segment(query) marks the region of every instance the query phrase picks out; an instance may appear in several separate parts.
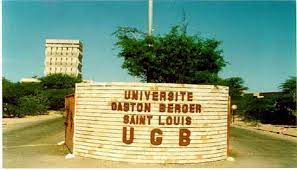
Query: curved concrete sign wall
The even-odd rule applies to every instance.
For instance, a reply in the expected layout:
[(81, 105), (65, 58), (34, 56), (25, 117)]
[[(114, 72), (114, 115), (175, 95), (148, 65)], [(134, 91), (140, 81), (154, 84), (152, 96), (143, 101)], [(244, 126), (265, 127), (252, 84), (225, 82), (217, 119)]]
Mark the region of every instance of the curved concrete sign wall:
[(228, 100), (228, 87), (223, 86), (178, 84), (148, 83), (81, 83), (76, 85), (76, 91), (75, 96), (76, 104), (74, 122), (74, 154), (76, 155), (107, 160), (131, 162), (144, 163), (195, 163), (227, 159), (227, 122)]

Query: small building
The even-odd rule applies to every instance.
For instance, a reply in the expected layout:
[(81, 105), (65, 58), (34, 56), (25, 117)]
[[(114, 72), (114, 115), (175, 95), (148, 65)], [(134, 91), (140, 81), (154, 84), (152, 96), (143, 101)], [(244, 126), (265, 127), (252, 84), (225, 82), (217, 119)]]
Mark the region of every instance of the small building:
[(283, 92), (258, 92), (256, 93), (252, 93), (253, 96), (259, 98), (264, 98), (266, 96), (275, 96), (283, 94)]
[(22, 83), (40, 83), (41, 81), (39, 79), (33, 78), (23, 78), (19, 81)]
[(53, 39), (46, 39), (45, 52), (45, 65), (44, 72), (45, 76), (50, 74), (61, 73), (74, 76), (81, 76), (82, 72), (83, 47), (82, 42), (79, 40), (73, 40)]
[(94, 83), (94, 81), (92, 80), (84, 80), (81, 82), (86, 83)]

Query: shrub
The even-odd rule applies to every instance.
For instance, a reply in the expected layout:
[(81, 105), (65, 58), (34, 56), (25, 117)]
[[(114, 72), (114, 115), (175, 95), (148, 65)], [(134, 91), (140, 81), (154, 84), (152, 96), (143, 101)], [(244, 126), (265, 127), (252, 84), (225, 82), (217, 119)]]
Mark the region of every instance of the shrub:
[(3, 94), (2, 92), (3, 98), (3, 104), (7, 103), (16, 105), (17, 103), (17, 99), (22, 96), (22, 90), (14, 83), (8, 80), (3, 77), (2, 82), (2, 86)]
[(4, 117), (22, 117), (26, 115), (32, 115), (41, 114), (45, 112), (47, 108), (54, 110), (64, 109), (64, 98), (65, 96), (74, 92), (75, 83), (81, 82), (81, 77), (73, 77), (68, 75), (60, 74), (54, 74), (40, 78), (41, 83), (19, 83), (21, 82), (14, 83), (2, 77), (3, 97), (3, 106), (2, 108)]
[(240, 107), (242, 112), (244, 112), (244, 118), (247, 120), (260, 120), (262, 123), (263, 118), (266, 115), (268, 115), (274, 112), (274, 107), (275, 101), (273, 98), (269, 97), (261, 98), (257, 98), (249, 95), (245, 95), (243, 98), (242, 102)]
[(79, 83), (83, 81), (82, 80), (81, 77), (77, 77), (71, 76), (64, 74), (53, 74), (40, 78), (41, 82), (41, 87), (43, 88), (42, 95), (46, 97), (48, 99), (49, 103), (49, 109), (56, 110), (63, 109), (64, 107), (64, 100), (65, 96), (74, 92), (75, 83)]
[(15, 104), (7, 103), (3, 103), (3, 117), (16, 117), (17, 115), (17, 110), (18, 106)]
[(26, 96), (31, 95), (35, 96), (40, 94), (43, 89), (42, 88), (41, 84), (39, 83), (18, 83), (20, 82), (16, 83), (17, 88), (21, 90), (22, 91), (21, 96)]
[(296, 125), (297, 121), (297, 115), (295, 114), (296, 110), (296, 105), (294, 97), (290, 94), (286, 93), (283, 93), (283, 95), (277, 96), (276, 99), (276, 103), (275, 107), (276, 113), (278, 115), (275, 115), (274, 122), (278, 123), (279, 124), (289, 124)]
[(64, 101), (65, 96), (69, 94), (74, 93), (74, 90), (72, 89), (46, 89), (48, 90), (44, 90), (42, 95), (46, 97), (48, 100), (49, 105), (49, 109), (56, 110), (63, 109), (64, 107)]
[(71, 76), (64, 74), (60, 74), (61, 73), (57, 74), (51, 74), (47, 76), (40, 78), (41, 84), (41, 86), (45, 89), (64, 89), (73, 88), (75, 87), (75, 83), (78, 83), (82, 81), (81, 77), (77, 77)]
[(18, 108), (16, 111), (16, 115), (14, 116), (22, 117), (26, 115), (34, 115), (41, 114), (47, 111), (47, 106), (48, 102), (46, 98), (42, 96), (34, 96), (28, 95), (30, 96), (25, 96), (20, 98), (18, 101)]
[(239, 108), (240, 116), (242, 116), (245, 120), (250, 121), (260, 121), (261, 123), (278, 124), (295, 124), (295, 117), (292, 110), (290, 108), (294, 106), (293, 100), (292, 100), (291, 96), (289, 96), (285, 94), (280, 94), (282, 95), (274, 96), (266, 96), (263, 98), (257, 98), (250, 95), (245, 95), (240, 103)]

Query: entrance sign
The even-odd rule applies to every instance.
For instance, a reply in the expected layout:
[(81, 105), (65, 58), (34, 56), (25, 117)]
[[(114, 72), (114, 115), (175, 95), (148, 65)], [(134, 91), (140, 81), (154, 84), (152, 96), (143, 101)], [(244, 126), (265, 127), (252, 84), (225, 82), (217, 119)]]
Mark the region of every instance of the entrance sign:
[(228, 102), (228, 87), (223, 86), (205, 85), (175, 84), (161, 83), (80, 83), (76, 85), (75, 100), (76, 104), (75, 108), (74, 127), (74, 141), (73, 151), (75, 155), (107, 160), (131, 162), (144, 163), (195, 163), (213, 161), (226, 159), (227, 155), (227, 124)]

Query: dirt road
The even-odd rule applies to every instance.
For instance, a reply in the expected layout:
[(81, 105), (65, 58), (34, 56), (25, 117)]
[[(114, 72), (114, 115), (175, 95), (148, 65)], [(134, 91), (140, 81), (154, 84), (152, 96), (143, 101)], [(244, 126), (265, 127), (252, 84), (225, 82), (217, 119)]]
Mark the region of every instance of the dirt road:
[(52, 119), (47, 119), (33, 124), (27, 123), (27, 125), (16, 129), (5, 131), (3, 135), (3, 166), (6, 168), (11, 168), (15, 167), (22, 168), (59, 168), (88, 167), (92, 168), (101, 167), (111, 167), (115, 168), (120, 167), (175, 167), (191, 168), (206, 167), (297, 167), (297, 140), (295, 139), (289, 140), (266, 134), (239, 128), (231, 128), (231, 141), (232, 155), (235, 159), (235, 162), (223, 161), (215, 162), (211, 163), (179, 165), (173, 164), (164, 165), (160, 164), (137, 164), (99, 160), (79, 157), (75, 157), (74, 159), (66, 160), (64, 156), (68, 153), (66, 147), (57, 145), (57, 143), (64, 140), (64, 121), (62, 117), (57, 117)]
[(6, 132), (25, 127), (29, 125), (37, 124), (43, 121), (53, 119), (60, 117), (62, 117), (62, 112), (58, 111), (48, 111), (48, 114), (46, 115), (31, 116), (27, 116), (23, 118), (3, 118), (2, 121), (3, 132), (5, 133)]

